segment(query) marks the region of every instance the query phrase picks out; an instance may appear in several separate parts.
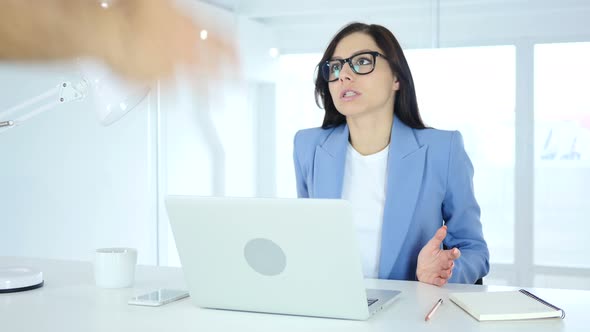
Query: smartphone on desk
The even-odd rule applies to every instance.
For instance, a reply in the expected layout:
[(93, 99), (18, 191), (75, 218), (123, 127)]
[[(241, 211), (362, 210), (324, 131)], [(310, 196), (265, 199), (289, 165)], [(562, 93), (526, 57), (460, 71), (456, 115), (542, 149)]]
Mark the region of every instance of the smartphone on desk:
[(127, 303), (131, 305), (156, 306), (160, 306), (189, 296), (188, 292), (183, 290), (165, 289), (158, 289), (142, 295), (136, 296), (132, 298)]

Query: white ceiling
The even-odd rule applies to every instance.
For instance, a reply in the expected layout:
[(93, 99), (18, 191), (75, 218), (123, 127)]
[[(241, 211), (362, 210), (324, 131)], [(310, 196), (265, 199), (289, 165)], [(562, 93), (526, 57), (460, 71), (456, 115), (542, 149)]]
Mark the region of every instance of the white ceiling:
[(555, 11), (577, 9), (590, 7), (590, 1), (584, 0), (453, 0), (340, 0), (301, 0), (295, 1), (273, 0), (199, 0), (213, 5), (259, 21), (271, 21), (276, 22), (288, 17), (316, 17), (326, 19), (330, 19), (340, 15), (378, 15), (386, 12), (391, 13), (395, 12), (416, 11), (432, 13), (439, 6), (441, 11), (449, 11), (467, 12), (472, 11), (481, 12), (489, 10), (496, 11), (512, 11), (516, 10), (525, 13), (533, 13), (546, 10)]
[(404, 47), (417, 48), (439, 46), (455, 46), (477, 44), (513, 43), (522, 39), (555, 41), (568, 40), (590, 40), (590, 1), (586, 0), (388, 0), (301, 0), (295, 1), (273, 0), (200, 0), (262, 24), (276, 35), (278, 46), (283, 53), (317, 52), (323, 49), (335, 32), (345, 24), (354, 21), (382, 24), (392, 30)]

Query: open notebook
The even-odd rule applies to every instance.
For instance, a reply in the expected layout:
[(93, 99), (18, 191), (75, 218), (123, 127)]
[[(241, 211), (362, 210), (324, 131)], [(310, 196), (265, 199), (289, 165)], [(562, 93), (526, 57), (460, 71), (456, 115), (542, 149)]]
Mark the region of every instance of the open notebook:
[(561, 309), (539, 298), (526, 290), (522, 289), (517, 291), (487, 292), (450, 293), (449, 299), (479, 321), (498, 320), (513, 320), (528, 319), (551, 318), (565, 318), (565, 312)]

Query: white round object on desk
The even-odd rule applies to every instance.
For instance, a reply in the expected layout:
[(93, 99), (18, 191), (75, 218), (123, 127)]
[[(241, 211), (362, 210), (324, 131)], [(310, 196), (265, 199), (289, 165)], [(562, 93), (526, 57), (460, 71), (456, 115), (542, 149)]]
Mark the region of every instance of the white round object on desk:
[(135, 269), (137, 261), (137, 250), (133, 248), (98, 248), (95, 253), (95, 258), (94, 267), (96, 286), (104, 288), (124, 288), (133, 286), (135, 275)]
[(44, 281), (42, 272), (32, 267), (18, 266), (8, 266), (6, 267), (0, 267), (0, 293), (6, 293), (24, 291), (38, 288), (43, 286)]

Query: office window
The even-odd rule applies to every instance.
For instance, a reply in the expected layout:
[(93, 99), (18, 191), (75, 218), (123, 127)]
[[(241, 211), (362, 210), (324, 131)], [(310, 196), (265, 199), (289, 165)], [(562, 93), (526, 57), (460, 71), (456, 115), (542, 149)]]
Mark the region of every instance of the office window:
[(535, 88), (535, 217), (534, 254), (535, 264), (540, 265), (586, 268), (590, 268), (590, 261), (587, 254), (587, 235), (590, 231), (590, 141), (590, 102), (588, 98), (590, 70), (590, 43), (539, 44), (535, 46), (534, 84)]
[(574, 289), (589, 289), (589, 281), (587, 276), (579, 275), (580, 276), (572, 275), (553, 275), (538, 273), (536, 273), (534, 279), (534, 286), (540, 288), (551, 288)]
[(474, 180), (475, 193), (481, 208), (481, 219), (485, 236), (490, 250), (490, 258), (492, 263), (512, 263), (514, 259), (514, 130), (515, 84), (515, 48), (511, 46), (478, 47), (413, 50), (405, 51), (413, 74), (421, 114), (427, 125), (438, 129), (459, 130), (463, 136), (466, 150), (470, 157), (475, 169)]

